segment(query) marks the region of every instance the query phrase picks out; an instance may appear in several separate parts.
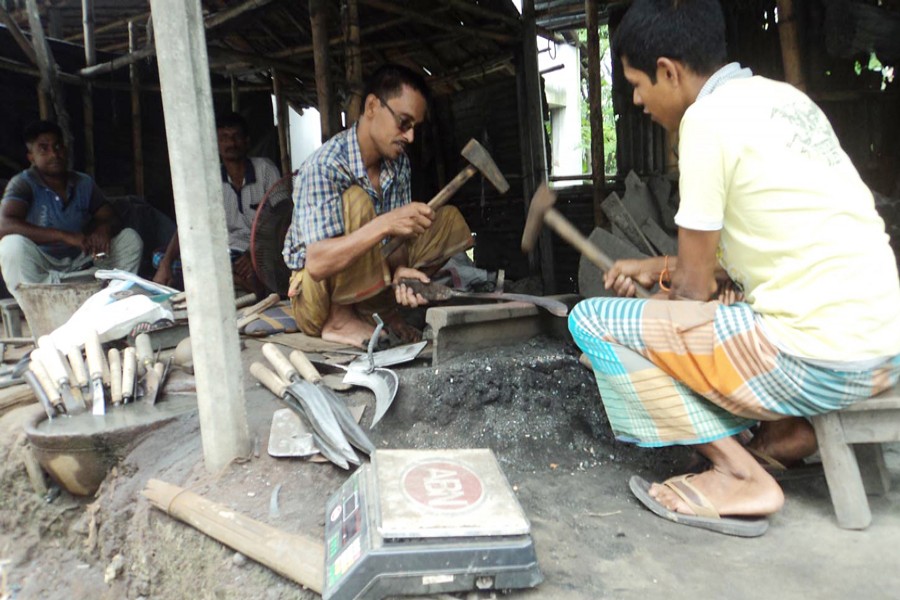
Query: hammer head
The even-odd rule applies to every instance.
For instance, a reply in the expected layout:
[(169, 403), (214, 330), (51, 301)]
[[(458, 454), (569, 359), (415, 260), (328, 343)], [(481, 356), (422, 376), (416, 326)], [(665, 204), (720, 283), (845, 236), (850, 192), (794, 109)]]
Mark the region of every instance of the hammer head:
[(530, 252), (534, 247), (536, 241), (542, 227), (544, 221), (544, 217), (548, 210), (552, 209), (556, 200), (556, 194), (548, 187), (546, 183), (542, 183), (532, 198), (523, 232), (521, 244), (522, 251), (526, 253)]
[(509, 188), (509, 184), (498, 168), (496, 164), (484, 147), (474, 139), (470, 139), (460, 153), (464, 158), (481, 172), (483, 176), (489, 180), (500, 193), (506, 193)]

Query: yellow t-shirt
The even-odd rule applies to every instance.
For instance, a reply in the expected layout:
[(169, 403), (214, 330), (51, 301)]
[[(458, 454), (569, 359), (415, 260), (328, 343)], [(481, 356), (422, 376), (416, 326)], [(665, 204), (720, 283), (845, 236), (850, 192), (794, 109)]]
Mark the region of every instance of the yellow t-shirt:
[(679, 158), (681, 203), (675, 221), (682, 228), (706, 231), (721, 230), (720, 263), (744, 289), (746, 298), (774, 343), (786, 352), (799, 357), (824, 361), (859, 362), (900, 354), (900, 286), (895, 259), (871, 193), (841, 147), (825, 115), (807, 96), (787, 84), (759, 77), (729, 80), (688, 107), (680, 126)]

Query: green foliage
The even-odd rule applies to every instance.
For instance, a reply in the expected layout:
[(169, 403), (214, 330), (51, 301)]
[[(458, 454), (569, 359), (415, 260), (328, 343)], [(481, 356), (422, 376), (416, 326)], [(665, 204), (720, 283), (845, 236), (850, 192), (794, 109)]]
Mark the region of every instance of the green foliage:
[[(616, 118), (614, 113), (612, 97), (612, 76), (609, 63), (603, 63), (610, 58), (610, 50), (609, 31), (607, 25), (601, 25), (599, 32), (601, 76), (601, 100), (603, 127), (603, 143), (605, 158), (605, 174), (612, 175), (617, 173), (616, 150)], [(589, 173), (591, 169), (590, 149), (591, 145), (590, 110), (588, 100), (588, 83), (586, 79), (582, 79), (581, 86), (581, 144), (583, 168), (583, 173)], [(586, 42), (587, 36), (587, 30), (579, 30), (578, 35), (579, 42)]]

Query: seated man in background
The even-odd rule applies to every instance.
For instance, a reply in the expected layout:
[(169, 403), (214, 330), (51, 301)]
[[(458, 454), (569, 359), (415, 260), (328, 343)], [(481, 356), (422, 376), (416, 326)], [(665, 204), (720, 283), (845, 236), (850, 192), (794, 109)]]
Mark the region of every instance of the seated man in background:
[(59, 283), (64, 280), (88, 275), (96, 268), (126, 270), (136, 274), (142, 255), (142, 240), (133, 229), (119, 229), (118, 221), (110, 205), (91, 177), (68, 169), (68, 156), (61, 129), (57, 124), (47, 121), (39, 121), (27, 126), (24, 136), (28, 159), (32, 166), (15, 176), (6, 187), (0, 208), (0, 270), (10, 292), (18, 301), (17, 286), (21, 283)]
[[(678, 138), (680, 206), (675, 219), (679, 229), (678, 256), (618, 261), (605, 275), (605, 285), (621, 296), (634, 296), (635, 282), (647, 287), (658, 281), (667, 294), (663, 299), (593, 298), (577, 304), (568, 321), (575, 340), (590, 358), (616, 438), (644, 446), (691, 445), (712, 464), (706, 472), (678, 476), (651, 485), (636, 475), (629, 481), (632, 492), (651, 511), (672, 521), (733, 535), (760, 536), (769, 526), (765, 517), (782, 509), (783, 489), (755, 458), (791, 466), (816, 451), (816, 435), (806, 418), (842, 408), (896, 385), (900, 373), (900, 283), (895, 259), (871, 193), (842, 148), (824, 113), (804, 94), (788, 84), (753, 75), (736, 63), (726, 64), (725, 22), (719, 0), (634, 0), (611, 42), (637, 105)], [(762, 422), (749, 444), (743, 445), (737, 435)]]
[[(261, 297), (267, 294), (265, 287), (256, 276), (251, 262), (250, 249), (251, 232), (256, 211), (265, 194), (280, 180), (279, 170), (269, 158), (248, 156), (250, 138), (248, 124), (243, 117), (235, 113), (229, 113), (217, 119), (217, 140), (221, 163), (223, 194), (234, 284), (242, 290), (255, 293)], [(163, 256), (158, 259), (157, 271), (152, 281), (165, 285), (184, 286), (176, 262), (180, 255), (177, 231), (169, 243)], [(280, 198), (270, 198), (269, 202), (278, 202)]]
[[(472, 235), (459, 210), (447, 205), (435, 211), (426, 204), (411, 201), (410, 165), (405, 148), (414, 141), (415, 127), (424, 121), (430, 94), (421, 75), (399, 65), (383, 65), (372, 76), (367, 85), (359, 121), (330, 139), (303, 164), (295, 184), (293, 217), (283, 252), (286, 264), (293, 272), (289, 291), (295, 321), (305, 334), (363, 348), (375, 330), (370, 314), (379, 312), (392, 332), (405, 341), (415, 341), (421, 333), (405, 323), (398, 306), (416, 307), (427, 302), (399, 282), (407, 277), (425, 282), (453, 255), (472, 247)], [(407, 242), (389, 257), (382, 257), (382, 244), (390, 237), (402, 237)]]

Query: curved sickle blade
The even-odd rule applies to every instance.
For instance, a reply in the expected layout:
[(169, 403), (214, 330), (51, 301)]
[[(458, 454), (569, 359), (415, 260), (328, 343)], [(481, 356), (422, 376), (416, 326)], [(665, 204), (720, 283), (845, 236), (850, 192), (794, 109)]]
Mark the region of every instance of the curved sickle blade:
[(388, 411), (396, 395), (399, 385), (399, 379), (394, 371), (382, 368), (376, 368), (370, 373), (349, 369), (343, 379), (344, 383), (366, 387), (375, 394), (375, 414), (370, 428), (374, 427)]

